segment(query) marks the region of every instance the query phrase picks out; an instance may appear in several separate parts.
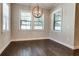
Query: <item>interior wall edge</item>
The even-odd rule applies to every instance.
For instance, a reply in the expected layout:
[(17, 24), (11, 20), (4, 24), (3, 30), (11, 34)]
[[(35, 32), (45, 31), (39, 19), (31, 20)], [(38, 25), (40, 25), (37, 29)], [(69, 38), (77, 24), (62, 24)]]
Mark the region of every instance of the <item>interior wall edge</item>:
[(36, 40), (42, 40), (46, 39), (53, 40), (54, 41), (67, 47), (74, 50), (75, 49), (74, 46), (69, 45), (62, 42), (58, 41), (53, 38), (49, 37), (42, 37), (38, 38), (33, 38), (21, 39), (14, 39), (10, 41), (23, 41)]
[(53, 38), (50, 37), (49, 39), (56, 42), (69, 48), (73, 50), (74, 50), (74, 46), (69, 45), (62, 42), (58, 41)]
[(35, 40), (40, 40), (49, 39), (49, 37), (41, 37), (37, 38), (33, 38), (21, 39), (13, 39), (10, 41), (24, 41)]
[(0, 50), (0, 54), (4, 51), (11, 42), (10, 40), (9, 43), (8, 41), (6, 45), (5, 43), (5, 46), (1, 49)]
[(47, 40), (45, 39), (50, 40), (51, 40), (56, 42), (60, 44), (65, 46), (66, 47), (70, 48), (71, 50), (75, 50), (73, 46), (69, 45), (66, 44), (56, 40), (50, 37), (41, 37), (43, 38), (39, 37), (41, 38), (30, 38), (27, 40), (26, 39), (20, 40), (12, 40), (7, 43), (0, 51), (0, 55), (6, 48), (7, 46), (8, 48), (8, 46), (11, 42), (22, 41), (34, 40), (45, 40), (43, 39)]

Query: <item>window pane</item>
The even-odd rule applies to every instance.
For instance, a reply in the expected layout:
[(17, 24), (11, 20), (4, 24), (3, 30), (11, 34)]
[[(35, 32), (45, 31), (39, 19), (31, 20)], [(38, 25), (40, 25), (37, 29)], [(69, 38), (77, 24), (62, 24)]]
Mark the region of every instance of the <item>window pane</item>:
[(25, 17), (24, 21), (25, 20), (31, 21), (31, 14), (30, 17)]
[(21, 16), (28, 17), (30, 16), (30, 13), (25, 11), (21, 11)]
[(43, 27), (39, 26), (35, 26), (34, 29), (43, 29)]
[(21, 24), (23, 25), (30, 26), (31, 25), (31, 21), (25, 21), (21, 20)]
[(31, 13), (30, 12), (26, 12), (22, 10), (21, 13), (20, 25), (21, 29), (25, 29), (23, 30), (27, 29), (31, 29), (31, 22), (32, 24)]
[(42, 21), (34, 21), (34, 25), (37, 26), (42, 26), (43, 25)]
[(9, 29), (9, 8), (8, 4), (4, 3), (3, 6), (3, 31), (8, 31)]
[(31, 13), (27, 12), (21, 11), (21, 20), (27, 20), (31, 21)]
[(54, 13), (54, 30), (59, 31), (61, 31), (61, 23), (62, 15), (61, 11), (57, 11), (59, 12)]
[(44, 20), (42, 16), (41, 18), (34, 18), (34, 29), (43, 29), (43, 24)]
[(31, 29), (30, 26), (27, 26), (21, 25), (21, 29), (24, 29), (22, 30), (27, 29)]
[(61, 29), (58, 25), (57, 27), (56, 25), (55, 30), (61, 30)]
[(23, 20), (21, 20), (21, 29), (31, 29), (31, 21)]
[(7, 29), (6, 28), (6, 24), (7, 20), (6, 22), (6, 17), (3, 17), (3, 30)]

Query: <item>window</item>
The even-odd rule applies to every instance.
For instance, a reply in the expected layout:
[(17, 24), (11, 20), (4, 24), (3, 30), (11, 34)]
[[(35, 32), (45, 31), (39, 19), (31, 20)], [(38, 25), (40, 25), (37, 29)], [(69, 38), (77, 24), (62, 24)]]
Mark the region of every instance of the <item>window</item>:
[(20, 27), (22, 30), (29, 29), (27, 30), (31, 29), (32, 21), (31, 17), (31, 13), (22, 11), (21, 14), (20, 23)]
[(44, 23), (44, 16), (43, 16), (39, 18), (34, 18), (34, 29), (43, 29)]
[(42, 17), (38, 18), (33, 17), (31, 14), (31, 12), (28, 12), (23, 10), (21, 11), (20, 12), (20, 17), (21, 15), (20, 20), (20, 28), (21, 30), (25, 30), (38, 29), (36, 30), (41, 29), (41, 31), (44, 27), (44, 14)]
[(3, 31), (8, 31), (9, 29), (9, 8), (8, 4), (4, 3), (3, 6)]
[(56, 31), (61, 31), (61, 26), (62, 14), (62, 9), (57, 10), (53, 15), (54, 17), (54, 23), (53, 26), (54, 24), (53, 29)]

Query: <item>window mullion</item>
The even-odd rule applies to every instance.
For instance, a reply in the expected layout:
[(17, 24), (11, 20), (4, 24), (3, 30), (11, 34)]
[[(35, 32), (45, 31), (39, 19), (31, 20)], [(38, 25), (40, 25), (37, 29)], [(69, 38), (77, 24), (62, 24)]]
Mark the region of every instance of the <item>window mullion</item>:
[(32, 30), (34, 30), (34, 17), (32, 15)]

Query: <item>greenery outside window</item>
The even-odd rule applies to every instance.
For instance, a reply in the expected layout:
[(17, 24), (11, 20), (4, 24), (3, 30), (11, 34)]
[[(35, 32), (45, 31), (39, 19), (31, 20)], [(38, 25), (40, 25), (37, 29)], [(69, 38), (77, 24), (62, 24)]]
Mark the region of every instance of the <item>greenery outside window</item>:
[(43, 16), (39, 18), (34, 18), (34, 29), (44, 29), (44, 16)]
[(61, 31), (61, 27), (62, 15), (62, 9), (59, 9), (53, 12), (53, 20), (54, 18), (53, 25), (53, 30), (56, 31)]
[(31, 14), (31, 12), (28, 12), (23, 10), (21, 11), (20, 12), (20, 29), (23, 30), (40, 30), (44, 29), (44, 15), (41, 16), (43, 17), (37, 18), (33, 17)]
[(31, 13), (27, 12), (21, 12), (20, 24), (20, 28), (23, 30), (29, 29), (27, 30), (31, 29), (32, 24)]

